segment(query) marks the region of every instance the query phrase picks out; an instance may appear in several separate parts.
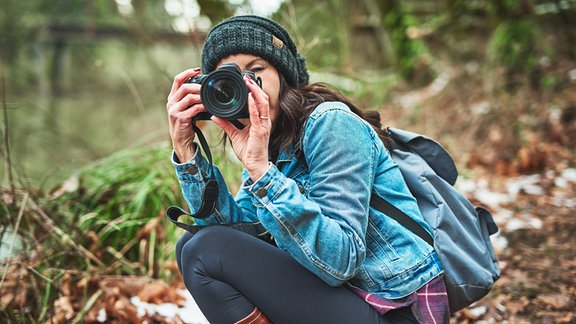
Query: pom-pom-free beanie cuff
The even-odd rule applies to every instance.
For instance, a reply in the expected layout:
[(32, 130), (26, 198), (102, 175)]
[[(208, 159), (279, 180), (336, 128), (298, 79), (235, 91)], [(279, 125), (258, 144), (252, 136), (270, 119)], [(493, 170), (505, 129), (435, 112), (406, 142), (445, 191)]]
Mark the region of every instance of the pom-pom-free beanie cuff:
[(296, 46), (285, 29), (277, 23), (267, 18), (256, 16), (235, 16), (222, 21), (211, 30), (206, 39), (202, 54), (202, 67), (203, 73), (209, 73), (215, 70), (216, 66), (221, 59), (234, 54), (251, 54), (263, 58), (276, 67), (290, 85), (297, 89), (309, 83), (309, 76), (304, 58), (298, 52)]

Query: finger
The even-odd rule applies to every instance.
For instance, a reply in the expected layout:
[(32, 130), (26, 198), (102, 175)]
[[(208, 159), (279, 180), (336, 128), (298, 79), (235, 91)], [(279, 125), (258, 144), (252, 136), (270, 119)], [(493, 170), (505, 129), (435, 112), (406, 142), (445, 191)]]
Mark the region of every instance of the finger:
[(261, 121), (261, 116), (268, 116), (264, 113), (266, 112), (261, 112), (256, 101), (252, 92), (251, 91), (248, 95), (248, 103), (249, 111), (250, 123), (252, 124), (256, 124), (260, 125)]
[(260, 104), (264, 103), (268, 104), (268, 97), (266, 93), (256, 84), (254, 80), (246, 75), (245, 78), (246, 84), (249, 90), (253, 95), (254, 93), (254, 97), (256, 104)]
[(193, 69), (188, 69), (176, 75), (174, 78), (168, 99), (170, 99), (172, 95), (176, 93), (176, 92), (182, 85), (186, 81), (191, 78), (200, 74), (201, 70), (200, 68), (195, 68)]
[(197, 114), (200, 108), (196, 108), (183, 111), (178, 113), (170, 114), (169, 119), (169, 124), (171, 133), (182, 133), (187, 134), (193, 132), (191, 126), (194, 122), (194, 118)]
[[(197, 83), (186, 83), (186, 81), (193, 77), (198, 75), (200, 71), (200, 67), (195, 69), (189, 69), (175, 76), (171, 91), (167, 99), (167, 109), (170, 110), (174, 107), (179, 111), (186, 109), (190, 106), (197, 103), (202, 103), (199, 95), (201, 87), (201, 85)], [(179, 102), (184, 100), (186, 98), (187, 106), (176, 106)], [(191, 94), (196, 95), (195, 99), (188, 97)]]
[(196, 105), (201, 105), (203, 108), (202, 102), (200, 97), (197, 93), (183, 92), (183, 98), (179, 98), (178, 99), (179, 95), (175, 95), (172, 100), (167, 103), (166, 107), (170, 114), (177, 113), (188, 109)]
[[(250, 77), (246, 76), (245, 81), (250, 93), (248, 98), (250, 115), (260, 120), (257, 122), (264, 121), (268, 117), (269, 119), (269, 102), (267, 94), (253, 81)], [(251, 107), (255, 107), (256, 111), (250, 110)], [(266, 118), (260, 118), (264, 116)]]
[(224, 118), (218, 117), (213, 115), (210, 119), (216, 124), (227, 134), (229, 138), (233, 138), (233, 136), (240, 130), (234, 126), (230, 121)]
[(186, 93), (184, 97), (178, 102), (182, 105), (183, 109), (187, 109), (195, 105), (201, 105), (203, 106), (202, 102), (201, 97), (198, 93)]

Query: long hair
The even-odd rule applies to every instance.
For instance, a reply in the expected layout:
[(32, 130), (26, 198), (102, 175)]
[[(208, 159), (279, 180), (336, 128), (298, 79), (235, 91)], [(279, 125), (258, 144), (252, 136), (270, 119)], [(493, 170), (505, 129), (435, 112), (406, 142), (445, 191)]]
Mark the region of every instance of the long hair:
[(276, 161), (279, 151), (287, 148), (292, 144), (296, 144), (300, 138), (303, 131), (304, 124), (312, 112), (319, 104), (329, 101), (338, 101), (347, 105), (351, 111), (369, 123), (383, 142), (386, 148), (390, 149), (392, 140), (383, 129), (381, 123), (380, 116), (377, 111), (363, 111), (355, 105), (345, 96), (322, 83), (313, 83), (299, 89), (295, 89), (288, 85), (281, 74), (280, 81), (279, 106), (279, 111), (276, 121), (276, 125), (273, 129), (271, 134), (269, 146), (270, 157), (272, 161)]

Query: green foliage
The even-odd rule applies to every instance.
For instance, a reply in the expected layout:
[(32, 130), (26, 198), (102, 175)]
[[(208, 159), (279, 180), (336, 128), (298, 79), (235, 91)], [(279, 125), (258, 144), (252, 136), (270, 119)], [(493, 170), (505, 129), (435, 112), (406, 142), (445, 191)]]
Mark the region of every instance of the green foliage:
[(487, 11), (489, 15), (490, 15), (494, 25), (497, 26), (503, 21), (509, 21), (521, 16), (521, 11), (522, 11), (525, 0), (487, 0)]
[(559, 87), (560, 83), (561, 85), (561, 81), (556, 75), (550, 74), (546, 74), (548, 75), (545, 75), (541, 78), (539, 86), (544, 90), (552, 90), (555, 88)]
[(162, 200), (174, 201), (175, 196), (172, 190), (175, 185), (173, 173), (167, 161), (169, 150), (166, 146), (161, 149), (153, 148), (144, 148), (121, 151), (90, 166), (81, 172), (80, 176), (83, 189), (85, 190), (83, 204), (87, 209), (108, 214), (112, 217), (127, 214), (141, 215), (144, 210), (154, 210)]
[(339, 88), (344, 94), (353, 99), (356, 104), (363, 110), (380, 110), (383, 104), (390, 101), (392, 92), (395, 86), (402, 82), (401, 77), (397, 74), (392, 73), (388, 74), (379, 74), (363, 75), (359, 78), (354, 80), (354, 86), (349, 88)]
[[(63, 223), (72, 224), (76, 227), (78, 237), (73, 240), (88, 245), (92, 251), (102, 251), (102, 260), (106, 265), (121, 260), (120, 272), (141, 273), (151, 272), (156, 261), (170, 259), (172, 249), (165, 249), (163, 245), (173, 246), (178, 234), (176, 228), (163, 218), (165, 208), (173, 204), (183, 205), (178, 183), (173, 170), (169, 163), (169, 148), (165, 145), (157, 147), (150, 147), (121, 151), (84, 168), (60, 189), (65, 193), (45, 203), (53, 206), (53, 213), (61, 215)], [(143, 254), (150, 255), (152, 252), (158, 259), (149, 265)], [(144, 252), (139, 241), (145, 238), (149, 245)]]
[(343, 70), (350, 62), (346, 61), (349, 56), (349, 52), (356, 50), (349, 47), (349, 31), (346, 16), (349, 10), (347, 1), (338, 0), (330, 1), (317, 1), (313, 3), (302, 0), (285, 1), (278, 13), (274, 15), (275, 19), (285, 26), (294, 40), (299, 50), (304, 56), (309, 69), (335, 72)]
[(7, 62), (12, 62), (20, 53), (21, 45), (24, 43), (34, 35), (33, 30), (27, 26), (30, 21), (22, 16), (26, 12), (35, 11), (35, 7), (33, 3), (25, 1), (1, 1), (0, 18), (0, 46), (2, 51), (0, 53), (0, 63)]
[[(173, 247), (181, 231), (164, 217), (164, 210), (171, 205), (186, 206), (174, 170), (169, 161), (170, 148), (165, 144), (120, 151), (85, 167), (55, 191), (55, 198), (44, 201), (45, 205), (50, 207), (51, 215), (57, 215), (59, 224), (71, 224), (69, 231), (72, 240), (85, 247), (100, 257), (102, 262), (110, 267), (113, 272), (136, 274), (157, 274), (165, 260), (173, 260)], [(234, 189), (240, 183), (241, 166), (231, 158), (222, 150), (215, 148), (213, 153), (214, 161)], [(215, 135), (215, 131), (207, 130), (210, 137)]]
[(501, 24), (494, 32), (488, 46), (488, 56), (492, 58), (493, 62), (500, 64), (512, 72), (530, 71), (537, 66), (538, 54), (537, 44), (541, 37), (536, 25), (529, 20), (520, 20), (522, 21), (506, 22)]
[(213, 23), (217, 23), (222, 20), (232, 15), (233, 15), (233, 11), (230, 5), (227, 1), (221, 0), (197, 0), (198, 3), (201, 9), (202, 14), (206, 15)]
[(408, 35), (407, 31), (409, 28), (418, 25), (415, 17), (401, 10), (400, 4), (393, 2), (393, 5), (385, 9), (384, 24), (390, 37), (392, 50), (394, 55), (393, 60), (396, 71), (401, 77), (417, 85), (422, 85), (428, 83), (432, 77), (432, 72), (424, 58), (429, 54), (425, 45), (420, 39), (411, 39)]

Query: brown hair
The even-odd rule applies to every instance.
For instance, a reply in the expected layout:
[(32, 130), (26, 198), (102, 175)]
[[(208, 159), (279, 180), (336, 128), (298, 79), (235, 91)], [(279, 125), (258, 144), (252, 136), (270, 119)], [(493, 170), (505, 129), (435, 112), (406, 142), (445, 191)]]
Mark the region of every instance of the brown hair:
[(276, 127), (273, 128), (269, 145), (270, 157), (272, 161), (276, 160), (280, 150), (287, 149), (290, 144), (296, 145), (301, 136), (304, 125), (309, 116), (312, 112), (320, 103), (330, 101), (337, 101), (342, 102), (348, 106), (352, 112), (368, 122), (376, 132), (387, 148), (390, 149), (391, 142), (392, 140), (382, 128), (380, 117), (378, 111), (362, 111), (346, 97), (340, 93), (329, 88), (326, 84), (320, 83), (313, 83), (305, 86), (299, 89), (295, 89), (288, 85), (281, 74), (280, 80), (279, 111), (276, 121)]

